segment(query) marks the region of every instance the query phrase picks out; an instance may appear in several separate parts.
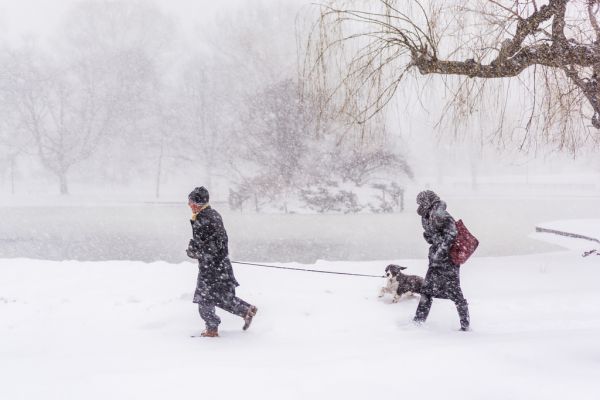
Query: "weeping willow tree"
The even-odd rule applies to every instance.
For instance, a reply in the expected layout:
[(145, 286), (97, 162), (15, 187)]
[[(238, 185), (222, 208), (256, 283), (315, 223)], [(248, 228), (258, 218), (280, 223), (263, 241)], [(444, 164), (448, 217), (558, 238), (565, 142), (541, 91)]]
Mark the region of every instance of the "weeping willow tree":
[[(385, 107), (397, 97), (399, 91), (409, 87), (419, 92), (415, 82), (426, 83), (438, 76), (449, 95), (444, 97), (439, 124), (457, 126), (485, 109), (492, 117), (489, 130), (496, 140), (516, 143), (520, 150), (544, 144), (559, 150), (575, 152), (583, 146), (597, 146), (600, 142), (600, 26), (598, 19), (600, 0), (575, 1), (571, 0), (371, 0), (331, 0), (320, 6), (308, 39), (303, 73), (307, 79), (306, 93), (321, 99), (322, 113), (342, 115), (360, 126), (382, 114)], [(438, 99), (421, 96), (417, 100), (426, 105), (438, 105)]]

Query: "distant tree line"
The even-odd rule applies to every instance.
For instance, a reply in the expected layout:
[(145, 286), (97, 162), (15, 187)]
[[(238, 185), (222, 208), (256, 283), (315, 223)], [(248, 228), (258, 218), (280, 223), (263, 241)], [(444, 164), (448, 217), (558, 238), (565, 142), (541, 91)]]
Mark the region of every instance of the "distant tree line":
[(70, 194), (73, 175), (91, 184), (131, 185), (140, 181), (151, 182), (155, 196), (160, 198), (166, 179), (188, 174), (209, 187), (215, 179), (228, 181), (230, 189), (230, 203), (234, 208), (263, 210), (265, 203), (286, 211), (293, 202), (320, 211), (355, 211), (369, 207), (343, 194), (349, 187), (366, 188), (389, 199), (372, 206), (377, 210), (398, 209), (398, 183), (413, 173), (393, 141), (383, 116), (358, 127), (333, 114), (324, 114), (320, 95), (305, 92), (296, 32), (287, 28), (298, 14), (294, 3), (267, 6), (255, 1), (252, 7), (222, 15), (212, 24), (200, 27), (191, 39), (178, 29), (176, 21), (150, 1), (81, 1), (71, 8), (51, 40), (44, 42), (28, 40), (18, 44), (5, 42), (0, 50), (0, 170), (12, 192), (17, 191), (21, 171), (34, 164), (52, 176), (60, 194)]

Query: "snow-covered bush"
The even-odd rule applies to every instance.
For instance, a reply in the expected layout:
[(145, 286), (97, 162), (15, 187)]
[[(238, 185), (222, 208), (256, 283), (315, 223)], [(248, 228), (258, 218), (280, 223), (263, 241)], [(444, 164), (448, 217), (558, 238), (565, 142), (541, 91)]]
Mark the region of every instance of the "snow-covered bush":
[(380, 191), (375, 197), (379, 202), (375, 205), (370, 203), (369, 206), (370, 210), (375, 213), (389, 213), (397, 211), (404, 211), (404, 189), (395, 182), (392, 181), (389, 185), (384, 183), (373, 184), (371, 187)]
[(358, 197), (355, 193), (335, 187), (331, 188), (323, 186), (317, 186), (305, 189), (301, 189), (299, 195), (306, 208), (320, 213), (327, 212), (332, 212), (355, 213), (361, 211), (365, 206), (358, 203)]

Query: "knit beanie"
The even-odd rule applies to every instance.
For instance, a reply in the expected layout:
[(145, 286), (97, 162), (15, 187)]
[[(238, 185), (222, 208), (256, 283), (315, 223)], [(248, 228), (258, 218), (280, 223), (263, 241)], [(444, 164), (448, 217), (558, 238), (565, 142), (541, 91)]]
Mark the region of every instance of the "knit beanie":
[(209, 193), (208, 191), (205, 187), (201, 186), (202, 187), (197, 187), (189, 194), (188, 199), (194, 203), (196, 204), (203, 205), (208, 203), (209, 201)]

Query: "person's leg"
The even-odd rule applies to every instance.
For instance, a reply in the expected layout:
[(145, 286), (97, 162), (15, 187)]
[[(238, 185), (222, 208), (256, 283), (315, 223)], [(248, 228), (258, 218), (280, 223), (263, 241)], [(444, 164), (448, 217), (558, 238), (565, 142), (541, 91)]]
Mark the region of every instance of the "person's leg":
[(235, 296), (235, 291), (228, 291), (221, 296), (216, 303), (216, 306), (226, 311), (239, 316), (243, 318), (247, 315), (251, 305), (243, 300)]
[(215, 311), (215, 305), (211, 302), (206, 301), (202, 301), (198, 304), (199, 306), (199, 313), (201, 317), (204, 321), (206, 325), (206, 331), (212, 332), (216, 332), (221, 321)]
[(432, 303), (432, 297), (422, 294), (417, 308), (415, 316), (413, 320), (416, 322), (425, 322), (428, 316)]
[(460, 285), (451, 291), (449, 298), (455, 303), (460, 320), (461, 330), (468, 330), (470, 325), (470, 320), (467, 300), (464, 297)]
[(461, 330), (468, 330), (470, 326), (470, 320), (467, 300), (463, 298), (463, 299), (458, 302), (455, 303), (456, 305), (460, 320), (461, 328)]
[(235, 290), (231, 290), (224, 293), (219, 299), (217, 303), (217, 306), (235, 315), (241, 316), (244, 320), (243, 330), (247, 330), (251, 323), (253, 318), (257, 312), (257, 307), (251, 305), (245, 301), (235, 296)]

